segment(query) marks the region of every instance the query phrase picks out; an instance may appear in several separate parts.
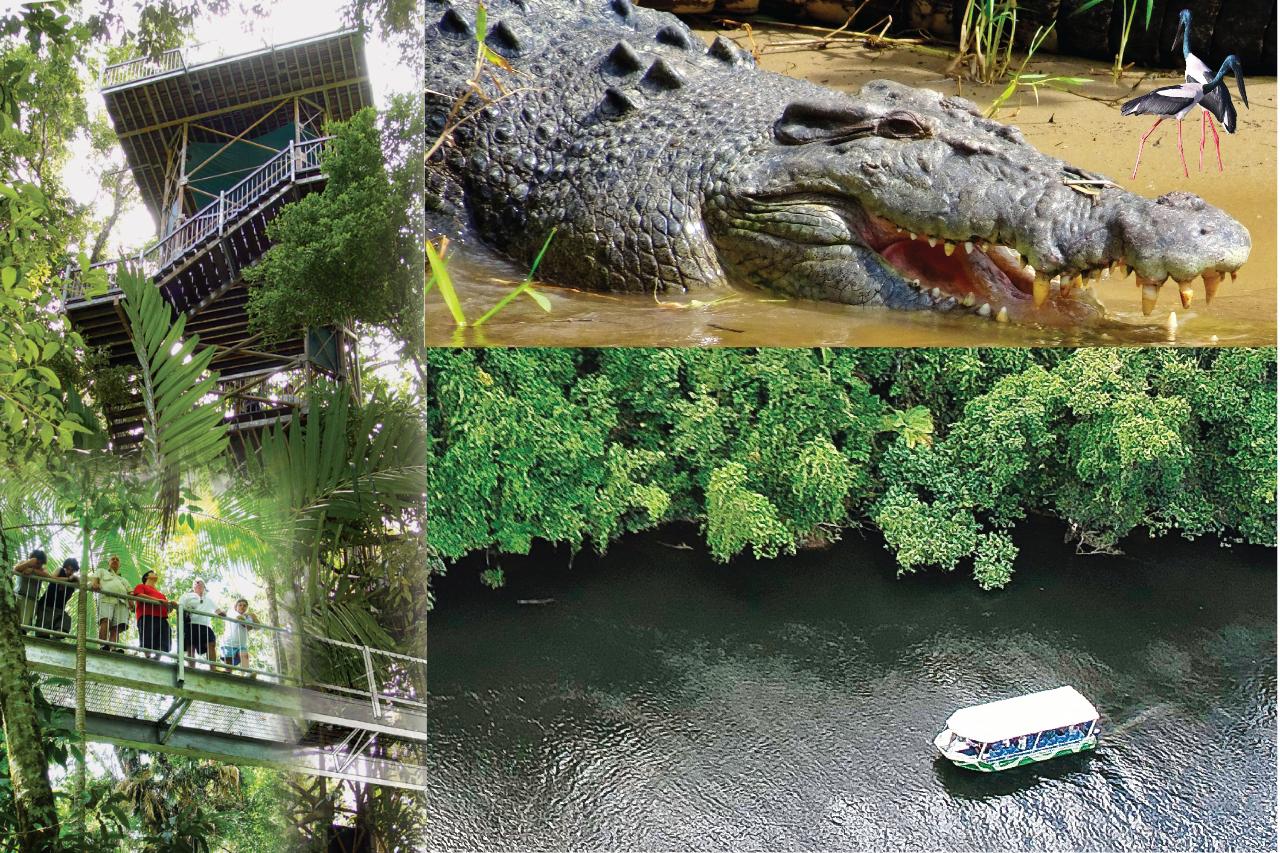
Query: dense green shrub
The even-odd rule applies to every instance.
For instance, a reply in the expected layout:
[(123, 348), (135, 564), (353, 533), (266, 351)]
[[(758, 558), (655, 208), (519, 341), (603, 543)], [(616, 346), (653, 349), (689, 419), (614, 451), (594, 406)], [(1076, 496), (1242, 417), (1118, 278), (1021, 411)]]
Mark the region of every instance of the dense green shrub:
[(903, 571), (969, 565), (984, 589), (1007, 584), (1017, 552), (1009, 531), (1032, 512), (1066, 521), (1082, 548), (1108, 550), (1134, 530), (1275, 544), (1276, 377), (1274, 349), (1168, 350), (1111, 348), (1071, 350), (850, 349), (846, 350), (553, 349), (432, 351), (428, 412), (430, 436), (429, 542), (447, 560), (480, 550), (526, 553), (535, 539), (603, 550), (620, 534), (683, 519), (701, 524), (713, 556), (724, 561), (743, 551), (766, 557), (832, 539), (850, 525), (871, 524), (880, 530)]

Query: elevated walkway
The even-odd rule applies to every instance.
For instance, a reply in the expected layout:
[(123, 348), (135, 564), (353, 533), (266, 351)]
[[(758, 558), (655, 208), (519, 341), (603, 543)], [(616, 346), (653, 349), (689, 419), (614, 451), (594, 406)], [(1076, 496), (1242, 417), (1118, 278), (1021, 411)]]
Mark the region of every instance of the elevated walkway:
[[(85, 711), (87, 735), (91, 740), (241, 764), (267, 766), (306, 774), (424, 791), (427, 773), (422, 765), (427, 726), (425, 697), (418, 692), (425, 679), (425, 660), (311, 635), (300, 636), (280, 627), (245, 621), (251, 627), (253, 666), (213, 664), (178, 653), (184, 644), (184, 617), (194, 613), (174, 605), (170, 617), (178, 628), (172, 650), (152, 649), (97, 638), (95, 595), (148, 604), (146, 599), (89, 592)], [(68, 724), (74, 721), (76, 671), (74, 586), (55, 580), (41, 581), (43, 590), (60, 586), (71, 595), (65, 618), (43, 607), (23, 622), (27, 663), (40, 678), (44, 695)], [(347, 673), (346, 683), (336, 685), (307, 673), (323, 657), (326, 671)], [(278, 665), (292, 653), (300, 662), (292, 668)], [(163, 646), (149, 636), (143, 646)], [(224, 618), (224, 628), (240, 620)]]

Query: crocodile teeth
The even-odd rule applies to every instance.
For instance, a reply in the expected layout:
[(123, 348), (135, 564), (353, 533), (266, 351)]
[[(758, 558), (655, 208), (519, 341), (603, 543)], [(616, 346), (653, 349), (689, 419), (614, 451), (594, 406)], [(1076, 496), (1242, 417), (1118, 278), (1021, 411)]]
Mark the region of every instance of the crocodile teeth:
[(1099, 274), (1100, 278), (1104, 280), (1109, 280), (1111, 277), (1111, 267), (1101, 269)]
[(1178, 326), (1178, 322), (1176, 312), (1171, 312), (1166, 322), (1166, 325), (1170, 333), (1175, 333)]
[(941, 291), (939, 287), (934, 287), (930, 292), (934, 299), (939, 299), (941, 296)]
[(1026, 264), (1019, 252), (1006, 246), (1000, 245), (996, 245), (989, 248), (989, 254), (1001, 256), (1010, 266), (1016, 264), (1019, 269)]
[(1033, 300), (1037, 308), (1043, 305), (1048, 298), (1050, 288), (1048, 279), (1041, 275), (1037, 275), (1033, 284)]
[(1070, 280), (1070, 286), (1073, 288), (1078, 288), (1083, 286), (1083, 278), (1080, 273), (1076, 273)]
[(966, 307), (973, 307), (976, 303), (976, 299), (973, 293), (969, 292), (963, 297), (962, 304)]
[(1207, 271), (1203, 274), (1203, 278), (1205, 289), (1205, 297), (1206, 305), (1209, 304), (1216, 295), (1222, 279), (1221, 275), (1216, 271)]
[(974, 249), (974, 245), (972, 241), (964, 241), (964, 247), (967, 254), (971, 254)]
[(1160, 287), (1164, 283), (1155, 279), (1150, 279), (1139, 276), (1138, 281), (1142, 291), (1142, 309), (1144, 316), (1150, 316), (1155, 309), (1159, 294)]
[(930, 247), (936, 247), (938, 242), (937, 237), (930, 236), (927, 240)]
[(1054, 275), (1049, 281), (1051, 285), (1056, 286), (1061, 286), (1062, 275)]
[(949, 241), (944, 241), (943, 248), (944, 246), (944, 254), (947, 256), (951, 256), (954, 252), (956, 248), (955, 244)]
[(916, 232), (908, 232), (911, 240), (914, 241), (918, 238)]
[(1190, 280), (1177, 282), (1178, 286), (1181, 303), (1184, 309), (1190, 309), (1194, 295)]
[(1002, 306), (996, 316), (996, 321), (1000, 323), (1008, 323), (1008, 313), (1006, 307)]
[(992, 309), (989, 303), (983, 303), (981, 307), (978, 308), (977, 313), (979, 316), (986, 317), (990, 317)]
[(1036, 278), (1037, 274), (1036, 269), (1032, 265), (1028, 263), (1022, 269), (1023, 274), (1032, 279)]

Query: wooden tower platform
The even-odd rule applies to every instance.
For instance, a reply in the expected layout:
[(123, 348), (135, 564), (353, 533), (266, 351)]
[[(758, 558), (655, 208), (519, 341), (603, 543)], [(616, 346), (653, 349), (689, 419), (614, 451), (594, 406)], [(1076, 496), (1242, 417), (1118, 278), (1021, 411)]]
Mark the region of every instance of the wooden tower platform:
[[(210, 368), (217, 370), (227, 409), (227, 424), (235, 431), (258, 429), (298, 411), (288, 379), (316, 371), (335, 378), (349, 378), (355, 354), (355, 337), (348, 329), (313, 329), (287, 340), (267, 342), (249, 333), (248, 288), (240, 273), (270, 248), (266, 227), (285, 205), (325, 186), (321, 161), (325, 120), (345, 120), (373, 101), (360, 34), (344, 31), (210, 61), (188, 63), (184, 51), (169, 51), (158, 61), (139, 59), (107, 67), (102, 95), (141, 195), (158, 226), (158, 240), (135, 256), (100, 263), (112, 281), (123, 264), (138, 268), (158, 286), (175, 313), (187, 314), (187, 329), (218, 350)], [(78, 276), (72, 273), (65, 283), (63, 305), (72, 325), (90, 346), (105, 348), (109, 365), (130, 365), (134, 358), (119, 291), (113, 284), (105, 294), (88, 297)], [(124, 447), (140, 439), (142, 406), (136, 398), (109, 413), (113, 446)]]

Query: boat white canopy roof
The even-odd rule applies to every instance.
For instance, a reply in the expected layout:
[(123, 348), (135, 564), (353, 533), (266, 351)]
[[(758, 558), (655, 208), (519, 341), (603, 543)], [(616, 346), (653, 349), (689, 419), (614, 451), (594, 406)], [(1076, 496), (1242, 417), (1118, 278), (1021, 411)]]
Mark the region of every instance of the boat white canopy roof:
[(953, 733), (978, 742), (989, 743), (1096, 720), (1099, 716), (1095, 707), (1073, 687), (1064, 686), (1058, 688), (964, 708), (956, 711), (947, 721), (947, 726)]

